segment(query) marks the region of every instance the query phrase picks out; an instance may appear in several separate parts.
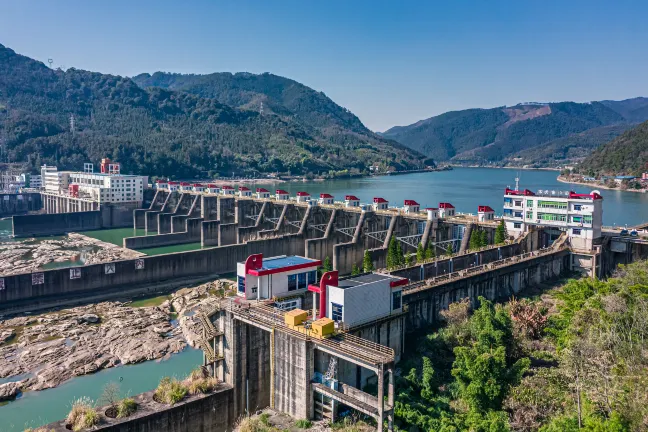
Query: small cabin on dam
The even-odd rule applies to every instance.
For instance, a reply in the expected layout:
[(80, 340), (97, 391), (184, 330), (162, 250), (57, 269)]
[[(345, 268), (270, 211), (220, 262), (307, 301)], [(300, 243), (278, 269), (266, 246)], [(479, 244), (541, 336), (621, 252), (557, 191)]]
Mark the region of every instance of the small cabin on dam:
[[(309, 284), (316, 284), (318, 279), (317, 268), (323, 263), (319, 260), (298, 256), (280, 256), (264, 258), (262, 254), (249, 255), (246, 261), (237, 263), (237, 295), (248, 300), (266, 300), (274, 298), (295, 297), (306, 292)], [(301, 306), (301, 298), (300, 301), (290, 307), (283, 305), (278, 301), (278, 307), (288, 309)]]
[(263, 188), (257, 188), (256, 191), (256, 195), (258, 199), (269, 199), (270, 197), (270, 193), (267, 189)]
[(175, 181), (169, 181), (168, 184), (168, 188), (170, 192), (174, 192), (179, 190), (179, 182)]
[(193, 189), (192, 185), (188, 182), (181, 182), (180, 185), (180, 191), (185, 192), (189, 192), (193, 190)]
[(299, 202), (306, 202), (310, 201), (311, 197), (311, 195), (307, 192), (297, 192), (296, 197), (296, 201)]
[(204, 185), (199, 183), (195, 183), (194, 185), (193, 183), (193, 191), (196, 192), (203, 192), (205, 189)]
[(330, 194), (326, 193), (321, 193), (319, 199), (319, 204), (332, 205), (334, 204), (334, 196)]
[(222, 195), (231, 196), (235, 194), (234, 188), (232, 186), (228, 185), (223, 185), (221, 188), (221, 193)]
[(481, 205), (479, 206), (478, 207), (478, 218), (479, 222), (483, 222), (490, 221), (494, 220), (495, 211), (489, 206), (485, 206)]
[(167, 190), (168, 186), (168, 184), (167, 180), (165, 180), (159, 179), (155, 181), (155, 189), (166, 190)]
[(383, 198), (379, 197), (374, 197), (373, 200), (373, 204), (374, 210), (387, 210), (388, 208), (389, 202)]
[(239, 186), (238, 190), (240, 198), (241, 197), (251, 197), (252, 193), (250, 189), (244, 186)]
[(359, 198), (353, 195), (346, 195), (345, 198), (345, 206), (348, 207), (358, 207), (360, 206), (360, 202)]
[[(337, 271), (324, 273), (318, 285), (313, 284), (309, 285), (309, 291), (313, 292), (314, 297), (313, 302), (315, 309), (319, 308), (319, 318), (329, 318), (337, 323), (349, 328), (402, 312), (402, 287), (408, 284), (408, 279), (379, 273), (368, 273), (338, 279)], [(317, 302), (316, 296), (320, 296)]]
[(414, 200), (410, 200), (406, 199), (405, 201), (404, 199), (404, 209), (405, 213), (418, 213), (420, 209), (420, 204)]
[(439, 217), (444, 218), (451, 217), (455, 216), (455, 208), (451, 203), (443, 202), (439, 204)]
[(208, 187), (206, 188), (206, 192), (212, 194), (217, 194), (220, 192), (220, 188), (217, 185), (213, 184), (208, 184)]
[(288, 201), (289, 199), (289, 193), (286, 191), (281, 189), (277, 189), (276, 192), (276, 199), (280, 201)]

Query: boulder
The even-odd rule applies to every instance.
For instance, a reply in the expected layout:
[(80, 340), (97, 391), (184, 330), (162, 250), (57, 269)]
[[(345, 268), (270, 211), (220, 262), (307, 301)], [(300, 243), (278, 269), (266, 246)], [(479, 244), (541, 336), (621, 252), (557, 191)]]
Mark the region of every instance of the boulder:
[(0, 401), (13, 400), (20, 392), (21, 382), (8, 382), (10, 383), (0, 384)]
[(78, 318), (79, 323), (89, 323), (94, 324), (99, 322), (100, 320), (99, 316), (95, 314), (85, 314)]

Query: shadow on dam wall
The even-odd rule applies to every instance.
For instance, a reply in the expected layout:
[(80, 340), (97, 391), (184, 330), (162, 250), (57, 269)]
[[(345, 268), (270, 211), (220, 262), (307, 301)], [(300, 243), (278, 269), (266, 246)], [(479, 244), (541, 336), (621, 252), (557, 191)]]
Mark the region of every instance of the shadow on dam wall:
[(107, 263), (6, 276), (2, 279), (5, 288), (0, 291), (0, 311), (11, 312), (18, 312), (84, 301), (98, 300), (123, 295), (133, 295), (170, 289), (234, 271), (237, 262), (244, 261), (249, 255), (261, 253), (266, 256), (287, 255), (304, 255), (305, 240), (299, 233), (268, 240), (250, 241), (244, 244), (231, 245), (192, 251), (144, 257)]

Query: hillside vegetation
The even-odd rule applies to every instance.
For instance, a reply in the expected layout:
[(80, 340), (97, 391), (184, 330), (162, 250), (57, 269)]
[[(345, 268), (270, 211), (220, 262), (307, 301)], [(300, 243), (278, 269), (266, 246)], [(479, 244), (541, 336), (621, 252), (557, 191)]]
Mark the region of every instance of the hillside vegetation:
[(450, 305), (449, 310), (442, 312), (446, 324), (440, 329), (420, 338), (409, 346), (415, 349), (400, 365), (402, 373), (397, 382), (395, 405), (396, 426), (398, 431), (475, 432), (639, 432), (648, 430), (648, 336), (648, 262), (641, 261), (619, 269), (617, 276), (604, 282), (587, 278), (572, 281), (541, 296), (529, 299), (512, 299), (504, 305), (495, 305), (482, 298), (477, 309), (471, 312), (468, 300)]
[(489, 109), (472, 109), (446, 113), (407, 126), (393, 127), (382, 135), (394, 139), (405, 145), (439, 161), (452, 161), (458, 163), (513, 165), (525, 164), (543, 166), (554, 165), (583, 158), (600, 145), (617, 136), (638, 121), (648, 120), (648, 98), (638, 98), (622, 101), (609, 101), (586, 103), (567, 102), (540, 104), (523, 104), (512, 107), (501, 107)]
[(614, 174), (639, 175), (643, 172), (648, 171), (648, 122), (644, 122), (638, 126), (627, 131), (615, 139), (597, 149), (579, 166), (579, 171), (583, 173), (591, 175), (608, 174)]
[[(83, 163), (107, 156), (122, 163), (122, 171), (179, 178), (191, 178), (224, 175), (249, 175), (261, 172), (273, 172), (297, 174), (340, 172), (362, 173), (374, 164), (398, 170), (422, 167), (424, 157), (417, 153), (367, 131), (357, 118), (322, 95), (309, 89), (317, 101), (306, 110), (322, 110), (321, 114), (313, 114), (311, 121), (304, 121), (297, 115), (276, 114), (270, 109), (262, 115), (257, 111), (231, 106), (215, 98), (155, 87), (144, 89), (128, 78), (74, 69), (53, 71), (42, 63), (18, 54), (0, 44), (0, 137), (6, 137), (6, 160), (10, 162), (24, 162), (33, 169), (43, 163), (56, 164), (61, 168), (80, 169)], [(232, 102), (237, 91), (245, 93), (242, 89), (232, 89), (227, 100)], [(326, 118), (336, 118), (331, 127), (324, 124)], [(74, 116), (75, 132), (70, 129), (70, 115)], [(327, 111), (336, 111), (337, 117)], [(313, 127), (318, 121), (322, 127)]]

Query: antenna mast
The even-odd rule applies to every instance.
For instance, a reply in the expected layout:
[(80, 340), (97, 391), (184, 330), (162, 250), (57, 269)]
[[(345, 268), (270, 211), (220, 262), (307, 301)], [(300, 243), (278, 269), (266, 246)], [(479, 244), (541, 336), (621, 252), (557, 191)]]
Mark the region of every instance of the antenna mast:
[(515, 179), (515, 191), (519, 191), (519, 185), (520, 175), (519, 170)]

